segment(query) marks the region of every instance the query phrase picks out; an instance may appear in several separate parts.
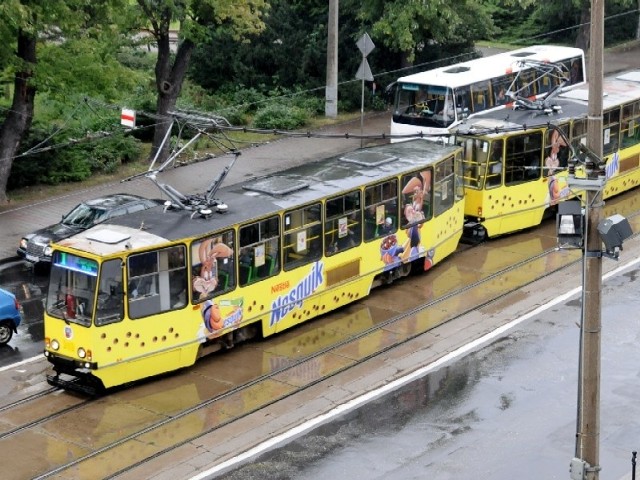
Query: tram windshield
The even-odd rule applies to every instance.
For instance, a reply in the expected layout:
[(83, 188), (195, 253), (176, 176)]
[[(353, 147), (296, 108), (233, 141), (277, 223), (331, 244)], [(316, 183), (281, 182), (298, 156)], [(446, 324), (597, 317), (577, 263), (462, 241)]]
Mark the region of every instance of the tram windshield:
[(86, 326), (90, 326), (95, 315), (97, 325), (115, 322), (123, 318), (123, 301), (121, 261), (117, 259), (104, 262), (99, 276), (99, 266), (97, 261), (81, 257), (64, 252), (55, 251), (53, 256), (46, 305), (47, 314), (53, 317), (62, 319), (69, 322)]
[(397, 89), (395, 105), (393, 116), (395, 122), (420, 126), (445, 128), (451, 126), (456, 120), (452, 89), (450, 87), (399, 82)]

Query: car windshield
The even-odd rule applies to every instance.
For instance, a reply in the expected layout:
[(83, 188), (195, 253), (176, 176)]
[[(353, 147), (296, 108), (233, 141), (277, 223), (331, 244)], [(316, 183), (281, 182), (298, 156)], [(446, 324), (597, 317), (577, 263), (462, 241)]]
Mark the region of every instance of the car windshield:
[(107, 215), (107, 210), (93, 207), (83, 203), (72, 210), (68, 215), (63, 218), (62, 223), (69, 226), (75, 226), (88, 228), (89, 227), (104, 220)]

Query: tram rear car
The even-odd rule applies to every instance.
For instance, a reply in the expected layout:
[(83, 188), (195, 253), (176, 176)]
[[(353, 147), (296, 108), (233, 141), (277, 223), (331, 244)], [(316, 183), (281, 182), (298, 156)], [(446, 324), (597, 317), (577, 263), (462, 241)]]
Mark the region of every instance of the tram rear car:
[[(465, 203), (466, 226), (465, 237), (475, 241), (497, 236), (539, 225), (546, 213), (553, 210), (558, 202), (585, 193), (568, 186), (568, 165), (571, 152), (570, 146), (585, 145), (587, 135), (588, 85), (573, 87), (548, 100), (546, 105), (531, 105), (544, 108), (520, 109), (508, 108), (481, 113), (456, 130), (456, 141), (465, 148), (463, 172), (466, 198)], [(605, 165), (603, 174), (606, 179), (603, 198), (614, 196), (637, 186), (640, 182), (640, 70), (606, 77), (603, 84), (603, 149)], [(575, 176), (585, 177), (584, 165), (578, 162)]]
[(408, 274), (413, 266), (425, 271), (454, 252), (462, 234), (464, 219), (464, 199), (460, 166), (461, 149), (419, 140), (358, 150), (344, 155), (296, 167), (271, 176), (220, 189), (219, 196), (228, 206), (225, 214), (160, 207), (111, 220), (55, 245), (45, 316), (45, 354), (56, 373), (47, 379), (54, 385), (89, 391), (117, 386), (192, 365), (199, 356), (256, 336), (269, 336), (369, 295), (371, 288)]

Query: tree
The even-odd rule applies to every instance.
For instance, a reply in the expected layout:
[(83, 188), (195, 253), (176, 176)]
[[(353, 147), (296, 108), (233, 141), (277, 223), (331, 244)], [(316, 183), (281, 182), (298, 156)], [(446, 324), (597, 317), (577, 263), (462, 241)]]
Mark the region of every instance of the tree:
[[(155, 77), (157, 94), (156, 113), (160, 119), (155, 129), (151, 157), (162, 161), (167, 158), (169, 142), (162, 143), (171, 125), (166, 116), (173, 109), (180, 94), (194, 48), (198, 44), (207, 41), (211, 34), (211, 29), (225, 32), (236, 41), (241, 41), (263, 30), (265, 25), (262, 19), (270, 6), (263, 0), (181, 0), (137, 0), (138, 18), (145, 22), (139, 25), (147, 25), (157, 48), (157, 58), (155, 68)], [(175, 55), (171, 53), (171, 45), (173, 29), (177, 29), (178, 43)]]
[(122, 0), (113, 0), (101, 2), (97, 8), (91, 0), (4, 0), (0, 8), (0, 37), (5, 45), (9, 45), (13, 50), (4, 50), (0, 57), (0, 65), (3, 69), (3, 75), (13, 77), (13, 94), (11, 106), (5, 114), (0, 125), (0, 203), (7, 203), (6, 186), (13, 162), (23, 138), (30, 128), (33, 120), (36, 93), (41, 84), (46, 89), (46, 72), (39, 71), (37, 56), (39, 46), (48, 41), (64, 42), (65, 36), (70, 36), (89, 33), (94, 26), (109, 25), (114, 21), (110, 18), (111, 12), (122, 7)]
[(418, 52), (432, 45), (440, 45), (454, 43), (471, 43), (480, 38), (487, 38), (495, 29), (492, 19), (480, 3), (473, 0), (432, 0), (428, 2), (421, 0), (366, 0), (361, 2), (360, 17), (367, 23), (372, 24), (372, 39), (379, 40), (390, 49), (403, 55), (403, 66), (411, 65)]

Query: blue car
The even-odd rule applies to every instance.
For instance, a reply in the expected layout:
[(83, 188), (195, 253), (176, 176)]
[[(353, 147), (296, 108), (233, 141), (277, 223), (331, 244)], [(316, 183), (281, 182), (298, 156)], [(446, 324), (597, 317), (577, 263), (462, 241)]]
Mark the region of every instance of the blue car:
[(5, 345), (10, 341), (14, 333), (17, 333), (17, 328), (22, 319), (22, 312), (21, 307), (15, 296), (10, 292), (1, 288), (0, 289), (0, 345)]

